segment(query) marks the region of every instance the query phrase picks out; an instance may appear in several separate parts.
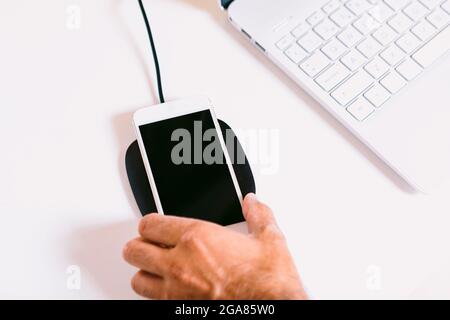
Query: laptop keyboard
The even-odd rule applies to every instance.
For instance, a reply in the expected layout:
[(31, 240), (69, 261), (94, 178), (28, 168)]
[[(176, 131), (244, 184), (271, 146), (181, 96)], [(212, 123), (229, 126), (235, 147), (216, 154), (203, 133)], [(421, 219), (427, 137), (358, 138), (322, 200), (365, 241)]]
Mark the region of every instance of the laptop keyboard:
[(450, 0), (332, 0), (301, 23), (288, 34), (277, 42), (276, 46), (323, 90), (332, 97), (354, 117), (359, 121), (363, 121), (373, 114), (394, 95), (450, 50)]

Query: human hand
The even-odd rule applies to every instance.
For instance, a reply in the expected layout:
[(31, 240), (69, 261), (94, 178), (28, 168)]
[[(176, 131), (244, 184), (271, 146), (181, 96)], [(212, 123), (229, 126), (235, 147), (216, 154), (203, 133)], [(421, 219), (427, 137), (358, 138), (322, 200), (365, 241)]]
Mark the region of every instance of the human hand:
[(249, 194), (243, 202), (243, 212), (249, 228), (249, 235), (244, 235), (212, 223), (177, 217), (152, 214), (143, 218), (139, 226), (140, 237), (129, 242), (124, 249), (124, 257), (126, 261), (141, 270), (132, 278), (132, 287), (139, 294), (145, 297), (155, 299), (307, 299), (306, 295), (284, 238), (276, 223), (270, 208), (258, 201), (255, 195)]

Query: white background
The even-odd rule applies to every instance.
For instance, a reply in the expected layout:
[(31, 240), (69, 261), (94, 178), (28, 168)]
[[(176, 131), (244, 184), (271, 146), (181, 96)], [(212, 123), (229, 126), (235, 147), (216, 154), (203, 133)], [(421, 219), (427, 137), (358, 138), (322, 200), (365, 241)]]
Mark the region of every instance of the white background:
[[(0, 150), (0, 298), (137, 298), (128, 285), (134, 270), (121, 261), (122, 245), (135, 235), (139, 216), (125, 175), (124, 152), (134, 138), (131, 116), (136, 109), (156, 103), (153, 67), (144, 26), (136, 0), (16, 0), (0, 2)], [(262, 175), (260, 166), (254, 166), (259, 197), (272, 207), (286, 236), (305, 283), (312, 295), (317, 298), (450, 298), (450, 254), (448, 249), (450, 218), (449, 186), (425, 196), (415, 193), (396, 175), (281, 72), (271, 64), (227, 23), (225, 13), (220, 11), (215, 0), (146, 0), (145, 4), (149, 13), (158, 48), (167, 98), (172, 99), (199, 94), (209, 95), (215, 105), (217, 116), (238, 129), (277, 129), (280, 135), (280, 169), (276, 175)], [(81, 269), (81, 289), (73, 290), (67, 287), (69, 276), (66, 271), (73, 264)], [(81, 9), (80, 29), (70, 29), (68, 9), (73, 4)]]

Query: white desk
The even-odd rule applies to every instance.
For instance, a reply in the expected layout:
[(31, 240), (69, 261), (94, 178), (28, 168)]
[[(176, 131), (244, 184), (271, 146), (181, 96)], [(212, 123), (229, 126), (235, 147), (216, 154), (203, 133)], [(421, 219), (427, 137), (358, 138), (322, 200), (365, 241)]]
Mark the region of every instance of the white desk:
[[(152, 63), (146, 34), (136, 1), (124, 0), (17, 0), (0, 2), (0, 106), (0, 143), (2, 150), (0, 161), (0, 249), (1, 255), (0, 298), (136, 298), (129, 286), (129, 280), (134, 271), (121, 261), (121, 248), (126, 241), (134, 236), (139, 214), (126, 179), (123, 159), (125, 149), (134, 137), (131, 115), (135, 109), (156, 103)], [(307, 287), (316, 298), (450, 298), (450, 231), (450, 188), (443, 188), (428, 196), (412, 193), (398, 177), (282, 73), (274, 67), (230, 26), (214, 0), (146, 0), (146, 4), (155, 34), (162, 67), (166, 96), (170, 99), (204, 93), (215, 102), (217, 114), (235, 128), (260, 129), (277, 129), (280, 135), (280, 171), (274, 175), (264, 175), (255, 167), (259, 197), (272, 206), (286, 235)], [(80, 266), (82, 287), (78, 290), (68, 289), (66, 269), (72, 265)], [(71, 4), (81, 8), (81, 29), (67, 28), (67, 9)]]

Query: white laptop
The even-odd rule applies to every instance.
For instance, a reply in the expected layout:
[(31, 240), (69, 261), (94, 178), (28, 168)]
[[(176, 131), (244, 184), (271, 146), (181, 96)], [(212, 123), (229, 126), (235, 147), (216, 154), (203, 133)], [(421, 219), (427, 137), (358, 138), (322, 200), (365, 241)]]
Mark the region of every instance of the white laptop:
[(306, 91), (409, 183), (418, 190), (426, 192), (450, 179), (450, 0), (222, 0), (222, 5), (228, 12), (229, 18), (233, 25)]

